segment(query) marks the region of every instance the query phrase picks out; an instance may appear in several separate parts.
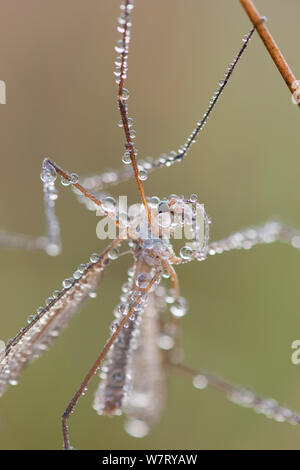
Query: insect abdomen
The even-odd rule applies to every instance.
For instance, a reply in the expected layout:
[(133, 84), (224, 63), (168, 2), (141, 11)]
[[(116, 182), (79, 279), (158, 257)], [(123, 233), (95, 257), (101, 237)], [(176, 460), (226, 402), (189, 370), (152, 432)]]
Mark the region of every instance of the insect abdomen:
[(121, 410), (124, 397), (127, 393), (130, 380), (128, 372), (128, 363), (132, 348), (132, 342), (134, 335), (134, 331), (137, 330), (138, 319), (134, 323), (132, 320), (129, 324), (128, 328), (123, 328), (119, 334), (108, 356), (108, 358), (105, 364), (102, 368), (101, 376), (102, 380), (95, 394), (94, 407), (98, 414), (110, 415), (117, 414), (121, 414)]

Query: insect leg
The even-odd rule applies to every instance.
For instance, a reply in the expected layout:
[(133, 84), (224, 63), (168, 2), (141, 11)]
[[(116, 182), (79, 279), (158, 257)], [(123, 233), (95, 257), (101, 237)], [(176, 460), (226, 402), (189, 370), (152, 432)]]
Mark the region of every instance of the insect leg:
[[(170, 353), (172, 356), (172, 361), (176, 362), (180, 362), (183, 358), (183, 352), (181, 344), (181, 335), (180, 322), (180, 318), (173, 316), (175, 315), (170, 315), (170, 320), (167, 324), (167, 329), (174, 342), (174, 345)], [(172, 290), (174, 295), (174, 299), (178, 299), (180, 294), (178, 278), (176, 272), (171, 264), (167, 262), (163, 262), (163, 266), (170, 276), (172, 283)]]
[[(126, 323), (134, 311), (136, 305), (141, 302), (141, 298), (138, 298), (135, 303), (133, 303), (127, 313), (120, 322), (118, 326), (111, 336), (108, 340), (100, 354), (90, 369), (88, 373), (77, 390), (64, 412), (62, 416), (62, 421), (63, 441), (64, 449), (71, 449), (69, 438), (68, 421), (69, 417), (76, 405), (80, 397), (85, 393), (88, 384), (90, 380), (97, 371), (103, 360)], [(160, 278), (160, 271), (157, 271), (144, 291), (145, 295)]]
[(151, 214), (146, 199), (145, 194), (141, 180), (142, 180), (141, 174), (138, 168), (136, 158), (137, 152), (134, 145), (135, 132), (131, 128), (131, 121), (128, 117), (128, 107), (126, 102), (129, 96), (128, 91), (124, 87), (124, 83), (127, 76), (127, 64), (130, 38), (131, 18), (131, 11), (133, 8), (133, 0), (125, 0), (121, 5), (123, 12), (119, 18), (119, 23), (118, 30), (122, 35), (116, 46), (116, 51), (121, 54), (117, 59), (117, 76), (118, 92), (117, 101), (121, 117), (120, 126), (123, 127), (125, 138), (125, 149), (131, 163), (140, 194), (148, 216), (149, 223), (151, 224)]
[(236, 249), (243, 249), (248, 250), (258, 244), (269, 244), (278, 241), (290, 244), (294, 248), (300, 249), (300, 231), (290, 226), (284, 224), (278, 221), (269, 221), (264, 224), (258, 226), (252, 227), (233, 233), (228, 237), (218, 241), (209, 243), (207, 250), (208, 255), (222, 254), (222, 253)]
[(104, 210), (101, 201), (89, 191), (78, 183), (78, 176), (75, 174), (70, 174), (63, 170), (57, 165), (49, 159), (44, 159), (42, 166), (41, 178), (43, 185), (45, 210), (46, 224), (46, 236), (37, 236), (37, 237), (21, 234), (15, 234), (0, 230), (0, 245), (16, 248), (20, 248), (28, 250), (44, 250), (48, 254), (54, 256), (59, 254), (61, 250), (60, 227), (55, 211), (55, 204), (57, 197), (57, 191), (55, 187), (55, 182), (58, 174), (62, 177), (62, 181), (65, 186), (71, 186), (92, 204), (97, 208), (101, 208), (104, 214), (112, 218), (118, 227), (120, 226), (119, 222), (116, 220), (114, 212)]
[(56, 177), (56, 171), (48, 164), (47, 160), (43, 160), (41, 178), (43, 184), (46, 225), (46, 236), (37, 236), (37, 237), (26, 235), (9, 233), (4, 231), (0, 231), (0, 244), (6, 246), (14, 248), (22, 248), (28, 250), (45, 250), (48, 254), (53, 256), (59, 254), (61, 250), (60, 230), (58, 221), (55, 212), (55, 202), (57, 198), (57, 193), (54, 184)]
[(90, 263), (82, 265), (75, 272), (72, 278), (65, 279), (63, 282), (63, 289), (60, 291), (55, 291), (53, 296), (49, 298), (45, 307), (40, 307), (37, 311), (36, 315), (32, 315), (27, 325), (19, 331), (15, 337), (10, 339), (6, 346), (0, 353), (0, 396), (4, 393), (9, 384), (16, 384), (22, 371), (26, 365), (36, 359), (47, 349), (48, 349), (55, 339), (67, 325), (80, 308), (89, 295), (94, 293), (98, 288), (102, 278), (102, 274), (107, 264), (111, 250), (121, 242), (123, 238), (118, 238), (111, 243), (101, 254), (91, 259)]

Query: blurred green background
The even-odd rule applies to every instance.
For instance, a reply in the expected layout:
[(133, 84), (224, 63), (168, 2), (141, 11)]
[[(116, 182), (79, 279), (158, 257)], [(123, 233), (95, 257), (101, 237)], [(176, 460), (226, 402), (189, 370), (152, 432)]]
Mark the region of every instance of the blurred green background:
[[(82, 175), (119, 167), (124, 137), (117, 126), (116, 89), (113, 76), (114, 46), (119, 35), (116, 31), (116, 19), (119, 14), (119, 0), (30, 0), (22, 1), (0, 0), (0, 78), (7, 84), (7, 105), (0, 105), (1, 177), (0, 213), (2, 229), (33, 234), (44, 233), (42, 188), (39, 177), (42, 159), (48, 155), (64, 168)], [(183, 164), (154, 173), (145, 184), (146, 194), (163, 196), (173, 193), (197, 193), (212, 219), (212, 238), (218, 239), (241, 227), (262, 222), (275, 215), (300, 228), (299, 197), (299, 109), (291, 103), (289, 92), (266, 52), (256, 34), (205, 130)], [(259, 393), (300, 410), (300, 366), (291, 365), (291, 342), (300, 338), (299, 253), (287, 246), (276, 245), (255, 247), (251, 252), (234, 252), (178, 268), (182, 294), (190, 300), (189, 315), (182, 321), (186, 363), (216, 373), (238, 384), (250, 385)], [(134, 12), (127, 86), (130, 90), (129, 115), (134, 118), (139, 156), (155, 155), (178, 148), (200, 118), (226, 67), (240, 47), (242, 35), (250, 30), (250, 23), (237, 0), (151, 0), (137, 0)], [(286, 424), (279, 424), (230, 403), (219, 393), (208, 389), (202, 392), (193, 388), (185, 378), (172, 374), (168, 379), (168, 398), (161, 422), (144, 440), (135, 440), (123, 432), (122, 418), (100, 418), (91, 407), (93, 393), (98, 384), (96, 377), (70, 420), (72, 442), (75, 447), (83, 449), (158, 449), (299, 448), (300, 429)], [(110, 265), (97, 299), (88, 302), (48, 352), (24, 372), (18, 386), (9, 390), (0, 401), (0, 449), (30, 449), (61, 448), (60, 415), (108, 336), (112, 315), (130, 260), (124, 258)], [(64, 247), (62, 256), (52, 258), (42, 254), (1, 249), (1, 293), (0, 338), (6, 340), (17, 332), (32, 312), (93, 252), (102, 250), (105, 245), (95, 237), (96, 217), (77, 203), (69, 189), (59, 188), (58, 214), (61, 222)], [(268, 19), (268, 25), (299, 79), (299, 1), (257, 0), (257, 6)], [(129, 182), (114, 190), (114, 194), (128, 194), (132, 202), (139, 198), (135, 184)]]

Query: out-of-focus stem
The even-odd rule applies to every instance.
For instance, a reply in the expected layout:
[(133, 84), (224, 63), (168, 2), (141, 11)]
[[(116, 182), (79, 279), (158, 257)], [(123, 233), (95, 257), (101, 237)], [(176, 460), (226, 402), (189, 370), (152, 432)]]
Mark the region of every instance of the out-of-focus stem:
[(287, 85), (290, 91), (294, 97), (299, 107), (300, 105), (300, 86), (293, 73), (273, 38), (265, 24), (264, 18), (259, 13), (251, 0), (240, 0), (240, 2), (257, 31), (270, 55), (275, 64)]

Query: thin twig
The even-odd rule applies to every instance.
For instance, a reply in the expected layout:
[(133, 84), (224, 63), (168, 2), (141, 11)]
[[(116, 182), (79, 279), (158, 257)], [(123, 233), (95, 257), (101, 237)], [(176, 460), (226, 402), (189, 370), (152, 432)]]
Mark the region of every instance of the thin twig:
[(265, 24), (265, 18), (259, 13), (251, 0), (240, 0), (240, 2), (257, 31), (270, 55), (275, 64), (287, 85), (290, 91), (294, 97), (299, 107), (300, 105), (300, 87), (296, 78), (286, 61), (280, 50), (269, 31)]

